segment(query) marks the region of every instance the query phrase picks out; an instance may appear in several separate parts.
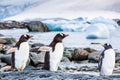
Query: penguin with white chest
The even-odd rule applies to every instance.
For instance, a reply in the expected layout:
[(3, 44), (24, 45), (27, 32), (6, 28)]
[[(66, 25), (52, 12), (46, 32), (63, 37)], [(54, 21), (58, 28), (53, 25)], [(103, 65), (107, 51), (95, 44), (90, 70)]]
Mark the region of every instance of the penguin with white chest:
[(15, 68), (19, 71), (23, 71), (23, 70), (26, 66), (26, 64), (29, 58), (29, 43), (27, 42), (28, 40), (29, 39), (33, 37), (29, 35), (22, 35), (19, 40), (16, 44), (15, 46), (16, 48), (15, 52), (12, 54), (12, 63), (11, 67), (14, 68)]
[(63, 55), (64, 47), (62, 41), (65, 37), (70, 36), (68, 34), (58, 33), (54, 38), (52, 42), (50, 43), (49, 47), (52, 47), (52, 50), (48, 52), (45, 53), (44, 65), (43, 69), (53, 71), (57, 71), (58, 67)]
[(115, 52), (112, 47), (109, 43), (104, 43), (106, 44), (102, 45), (104, 47), (104, 51), (100, 54), (98, 66), (100, 73), (101, 76), (108, 76), (112, 75), (113, 70), (115, 65)]

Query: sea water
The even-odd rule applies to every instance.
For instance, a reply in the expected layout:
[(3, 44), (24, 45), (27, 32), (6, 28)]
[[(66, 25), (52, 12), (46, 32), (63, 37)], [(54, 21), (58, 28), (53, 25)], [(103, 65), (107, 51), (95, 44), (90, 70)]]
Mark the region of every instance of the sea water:
[(18, 42), (19, 37), (23, 34), (28, 34), (33, 35), (33, 38), (29, 40), (31, 44), (32, 43), (41, 43), (47, 45), (49, 45), (52, 40), (53, 40), (54, 36), (58, 33), (65, 33), (70, 35), (64, 39), (63, 42), (65, 47), (72, 47), (70, 48), (74, 47), (79, 48), (89, 47), (94, 48), (98, 50), (99, 50), (103, 49), (101, 45), (96, 45), (94, 44), (94, 45), (90, 43), (104, 43), (107, 42), (112, 44), (110, 45), (112, 45), (114, 49), (116, 49), (120, 51), (120, 28), (117, 28), (117, 30), (112, 32), (111, 31), (110, 38), (106, 39), (87, 39), (86, 36), (86, 32), (68, 32), (70, 31), (66, 32), (61, 31), (63, 32), (56, 32), (58, 31), (54, 32), (30, 32), (26, 29), (10, 29), (0, 30), (0, 34), (6, 35), (4, 36), (7, 37), (12, 37), (16, 39)]

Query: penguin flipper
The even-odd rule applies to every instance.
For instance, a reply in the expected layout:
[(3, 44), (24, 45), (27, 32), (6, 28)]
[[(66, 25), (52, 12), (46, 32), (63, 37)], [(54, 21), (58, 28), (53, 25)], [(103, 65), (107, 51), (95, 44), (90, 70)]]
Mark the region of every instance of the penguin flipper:
[(100, 55), (98, 65), (98, 70), (100, 71), (102, 66), (102, 62), (104, 57), (104, 50)]

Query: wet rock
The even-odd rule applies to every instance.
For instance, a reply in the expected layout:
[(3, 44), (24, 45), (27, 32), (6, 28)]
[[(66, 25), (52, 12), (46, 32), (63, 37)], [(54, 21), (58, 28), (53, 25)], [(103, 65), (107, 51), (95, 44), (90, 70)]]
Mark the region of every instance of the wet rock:
[(116, 63), (120, 63), (120, 52), (119, 51), (115, 51), (116, 53), (116, 57), (115, 60), (116, 58)]
[(89, 62), (93, 62), (94, 63), (98, 62), (99, 58), (99, 56), (101, 53), (101, 51), (95, 51), (97, 52), (93, 52), (88, 55), (88, 58)]
[(116, 21), (119, 26), (120, 26), (120, 19), (114, 19), (115, 23)]
[(39, 64), (44, 63), (44, 60), (45, 52), (41, 52), (37, 54), (38, 53), (31, 52), (30, 55), (31, 62), (30, 62), (32, 66), (37, 66)]
[(64, 56), (68, 58), (70, 60), (72, 60), (72, 54), (74, 51), (70, 49), (65, 49), (63, 55)]
[(66, 63), (71, 61), (66, 57), (62, 57), (62, 58), (61, 62), (65, 62)]
[(1, 43), (6, 44), (10, 45), (8, 44), (14, 44), (16, 41), (16, 39), (12, 38), (0, 38), (0, 43), (3, 44)]
[(1, 34), (0, 33), (0, 37), (5, 35)]
[(45, 45), (41, 43), (35, 43), (31, 45), (32, 49), (34, 47), (40, 47)]
[(40, 43), (35, 43), (30, 45), (31, 47), (30, 52), (34, 52), (39, 53), (38, 49), (42, 46), (44, 46), (44, 44)]
[(1, 63), (1, 58), (5, 55), (1, 53), (0, 53), (0, 61)]
[(27, 70), (23, 72), (12, 72), (4, 73), (0, 73), (0, 79), (3, 80), (17, 80), (15, 79), (20, 80), (119, 80), (120, 79), (119, 75), (109, 76), (108, 77), (100, 76), (85, 74), (77, 74), (79, 73), (75, 74), (66, 72), (59, 72), (61, 71), (55, 72), (50, 71), (36, 70), (28, 70), (27, 72)]
[(49, 32), (50, 31), (47, 26), (43, 23), (39, 21), (30, 21), (32, 22), (28, 22), (28, 24), (26, 26), (30, 33), (31, 32)]
[(9, 20), (9, 21), (0, 22), (0, 29), (5, 29), (18, 28), (25, 28), (25, 22), (21, 22)]
[(6, 63), (0, 62), (0, 68), (1, 68), (7, 65)]
[(3, 56), (2, 55), (1, 60), (3, 62), (8, 64), (6, 65), (10, 65), (11, 63), (11, 54), (8, 54)]
[(5, 47), (6, 49), (6, 45), (2, 44), (0, 44), (0, 54), (5, 54), (6, 52)]
[(83, 49), (82, 49), (78, 48), (80, 49), (75, 49), (73, 54), (72, 55), (72, 59), (76, 61), (87, 60), (88, 58), (88, 56), (89, 52)]
[(84, 48), (84, 50), (88, 51), (90, 53), (95, 52), (97, 50), (90, 48)]

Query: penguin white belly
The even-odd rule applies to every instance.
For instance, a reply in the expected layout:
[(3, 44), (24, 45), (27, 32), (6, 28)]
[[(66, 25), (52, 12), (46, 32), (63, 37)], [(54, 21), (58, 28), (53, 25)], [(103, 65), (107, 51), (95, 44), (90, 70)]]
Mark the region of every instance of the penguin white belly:
[(22, 69), (24, 69), (26, 65), (27, 61), (29, 57), (29, 46), (28, 42), (24, 42), (20, 44), (19, 50), (17, 49), (16, 48), (15, 55), (15, 66), (17, 69), (22, 67)]
[(112, 75), (113, 70), (115, 65), (115, 53), (113, 49), (109, 49), (105, 51), (104, 56), (102, 63), (101, 72), (100, 70), (100, 75), (109, 76), (107, 75)]
[(57, 43), (55, 47), (55, 49), (53, 53), (51, 50), (50, 55), (50, 71), (57, 71), (58, 67), (63, 55), (64, 48), (62, 43)]

